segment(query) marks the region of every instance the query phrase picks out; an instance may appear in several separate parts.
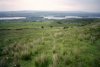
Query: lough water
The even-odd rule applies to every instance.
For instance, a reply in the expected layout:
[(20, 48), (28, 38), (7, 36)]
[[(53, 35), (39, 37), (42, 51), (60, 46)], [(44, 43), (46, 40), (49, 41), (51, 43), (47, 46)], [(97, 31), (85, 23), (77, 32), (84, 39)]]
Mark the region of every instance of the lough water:
[(0, 20), (13, 20), (22, 19), (26, 19), (26, 17), (0, 17)]
[(69, 16), (61, 17), (49, 16), (45, 16), (44, 19), (55, 19), (59, 20), (64, 19), (82, 19), (86, 18), (89, 19), (96, 18), (100, 18), (100, 17), (86, 16), (88, 17), (76, 16)]

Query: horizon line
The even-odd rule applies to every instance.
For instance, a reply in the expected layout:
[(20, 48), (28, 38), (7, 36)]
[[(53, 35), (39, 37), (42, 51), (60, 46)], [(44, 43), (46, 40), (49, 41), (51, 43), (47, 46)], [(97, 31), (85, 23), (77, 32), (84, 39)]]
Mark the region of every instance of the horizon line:
[(90, 11), (92, 12), (88, 11), (61, 11), (57, 10), (59, 11), (55, 11), (51, 10), (53, 11), (49, 10), (3, 10), (5, 11), (0, 11), (1, 12), (17, 12), (24, 11), (29, 12), (27, 11), (39, 12), (77, 12), (90, 13), (100, 13), (100, 12)]

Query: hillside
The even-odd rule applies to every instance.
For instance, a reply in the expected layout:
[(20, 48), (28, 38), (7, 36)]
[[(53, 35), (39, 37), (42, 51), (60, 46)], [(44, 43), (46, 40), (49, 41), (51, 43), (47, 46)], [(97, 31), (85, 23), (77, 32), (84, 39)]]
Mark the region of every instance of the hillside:
[[(88, 21), (83, 20), (77, 21), (78, 20), (73, 20), (71, 21), (63, 21), (45, 22), (29, 22), (21, 23), (19, 22), (15, 23), (11, 22), (7, 23), (1, 22), (0, 25), (0, 67), (100, 67), (100, 20), (96, 20)], [(74, 23), (75, 22), (77, 23)]]

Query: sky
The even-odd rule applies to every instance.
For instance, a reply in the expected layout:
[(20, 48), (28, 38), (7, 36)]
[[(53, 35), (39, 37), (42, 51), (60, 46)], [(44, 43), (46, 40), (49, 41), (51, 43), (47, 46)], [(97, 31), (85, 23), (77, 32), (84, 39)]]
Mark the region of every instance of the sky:
[(0, 0), (0, 11), (14, 11), (27, 10), (31, 10), (46, 11), (79, 11), (94, 12), (100, 12), (100, 6), (99, 8), (100, 0)]

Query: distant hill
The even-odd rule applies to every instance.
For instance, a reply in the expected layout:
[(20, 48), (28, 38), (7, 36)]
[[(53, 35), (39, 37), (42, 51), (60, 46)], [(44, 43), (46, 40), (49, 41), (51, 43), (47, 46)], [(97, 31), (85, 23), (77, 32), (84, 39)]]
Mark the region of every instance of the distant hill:
[(35, 16), (35, 17), (48, 16), (100, 16), (100, 13), (92, 13), (79, 11), (3, 11), (5, 12), (0, 12), (0, 17), (18, 17), (16, 16), (21, 17), (31, 17)]

